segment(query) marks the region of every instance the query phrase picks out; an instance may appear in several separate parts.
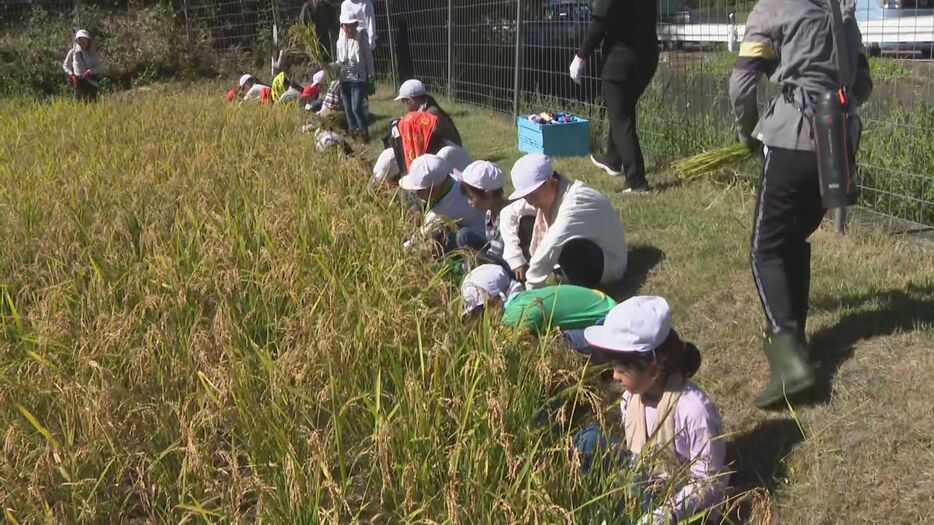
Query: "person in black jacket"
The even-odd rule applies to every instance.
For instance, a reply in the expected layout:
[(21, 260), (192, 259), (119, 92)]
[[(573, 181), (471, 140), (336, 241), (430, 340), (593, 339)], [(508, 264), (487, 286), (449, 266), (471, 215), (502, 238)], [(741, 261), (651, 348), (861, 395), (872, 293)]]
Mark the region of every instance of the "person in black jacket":
[(636, 109), (638, 101), (655, 74), (659, 56), (656, 28), (656, 3), (647, 1), (625, 2), (621, 0), (596, 0), (593, 10), (593, 18), (582, 44), (570, 67), (570, 77), (577, 83), (585, 72), (588, 58), (602, 41), (604, 58), (602, 76), (604, 97), (610, 126), (605, 155), (594, 154), (590, 157), (594, 164), (614, 176), (625, 175), (626, 183), (625, 192), (641, 192), (650, 189), (645, 174), (645, 164), (636, 128)]
[(338, 14), (335, 8), (329, 0), (309, 0), (304, 3), (300, 12), (298, 19), (298, 23), (314, 27), (317, 38), (321, 47), (325, 50), (326, 54), (325, 60), (329, 61), (333, 55), (334, 43), (337, 38), (339, 27)]

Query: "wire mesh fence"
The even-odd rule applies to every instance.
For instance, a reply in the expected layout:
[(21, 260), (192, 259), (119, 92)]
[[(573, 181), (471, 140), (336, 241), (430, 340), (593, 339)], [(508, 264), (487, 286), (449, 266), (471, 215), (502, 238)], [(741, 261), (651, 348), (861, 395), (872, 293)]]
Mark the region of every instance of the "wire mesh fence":
[[(456, 100), (501, 112), (521, 114), (549, 110), (568, 110), (592, 118), (593, 147), (600, 147), (606, 129), (600, 72), (602, 57), (599, 51), (589, 58), (589, 70), (579, 86), (568, 77), (568, 67), (592, 19), (590, 0), (373, 0), (378, 45), (374, 51), (378, 76), (397, 85), (407, 78), (419, 78), (435, 92)], [(856, 0), (856, 14), (866, 48), (870, 51), (875, 88), (871, 101), (861, 109), (866, 128), (859, 158), (860, 204), (885, 214), (934, 226), (934, 87), (934, 62), (930, 61), (934, 44), (934, 0)], [(734, 140), (733, 120), (726, 85), (753, 0), (657, 0), (657, 21), (660, 61), (655, 78), (641, 100), (638, 126), (645, 151), (657, 164)], [(222, 53), (251, 55), (256, 63), (265, 63), (276, 50), (273, 27), (277, 28), (281, 48), (289, 26), (297, 21), (305, 2), (301, 0), (174, 0), (171, 8), (192, 37), (208, 39), (212, 48)], [(20, 24), (38, 8), (51, 13), (81, 13), (83, 7), (103, 5), (90, 0), (5, 0), (0, 7), (0, 27)], [(764, 103), (775, 89), (763, 86), (760, 100)], [(104, 4), (130, 10), (126, 3), (114, 0)], [(339, 10), (340, 0), (330, 0), (333, 9)]]

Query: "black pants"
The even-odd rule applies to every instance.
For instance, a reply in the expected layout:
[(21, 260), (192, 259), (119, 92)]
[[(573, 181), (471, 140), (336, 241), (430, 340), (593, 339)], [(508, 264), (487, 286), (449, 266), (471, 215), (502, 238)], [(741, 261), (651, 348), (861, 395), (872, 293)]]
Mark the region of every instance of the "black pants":
[(602, 281), (604, 266), (604, 255), (602, 249), (593, 241), (586, 239), (573, 239), (564, 244), (558, 262), (560, 269), (556, 276), (560, 283), (571, 284), (589, 288), (599, 288)]
[(87, 79), (79, 78), (74, 87), (74, 93), (77, 100), (85, 102), (90, 101), (96, 101), (98, 94), (98, 87)]
[(812, 152), (769, 148), (764, 159), (751, 239), (751, 263), (754, 280), (772, 333), (783, 332), (797, 333), (803, 339), (806, 328), (810, 282), (810, 246), (807, 239), (819, 226), (825, 213), (821, 200), (816, 155)]
[(646, 187), (645, 163), (637, 131), (637, 103), (654, 76), (658, 63), (656, 55), (645, 58), (606, 65), (622, 70), (610, 72), (605, 70), (603, 84), (603, 91), (610, 127), (607, 142), (607, 160), (613, 166), (621, 166), (629, 187)]

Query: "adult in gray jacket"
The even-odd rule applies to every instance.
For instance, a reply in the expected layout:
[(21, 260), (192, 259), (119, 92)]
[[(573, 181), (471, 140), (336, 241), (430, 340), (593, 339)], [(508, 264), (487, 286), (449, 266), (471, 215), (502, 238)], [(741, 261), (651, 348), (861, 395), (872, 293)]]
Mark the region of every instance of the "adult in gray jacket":
[[(754, 402), (762, 408), (784, 402), (785, 397), (808, 390), (815, 383), (814, 370), (808, 362), (805, 337), (810, 279), (810, 246), (807, 239), (818, 227), (825, 213), (821, 198), (817, 156), (811, 122), (817, 97), (842, 90), (852, 110), (870, 96), (872, 84), (860, 32), (854, 16), (855, 0), (759, 0), (748, 17), (744, 38), (730, 82), (730, 96), (738, 122), (740, 141), (757, 150), (764, 144), (764, 158), (751, 239), (751, 262), (754, 279), (768, 322), (768, 334), (764, 347), (771, 369), (770, 381)], [(781, 94), (772, 99), (764, 115), (759, 119), (756, 95), (757, 84), (764, 74), (781, 88)], [(848, 59), (838, 63), (838, 45), (845, 51), (840, 56)], [(830, 2), (838, 2), (839, 14), (834, 8)]]
[(81, 101), (96, 100), (99, 88), (98, 77), (102, 70), (101, 64), (93, 48), (93, 41), (89, 32), (83, 29), (76, 32), (73, 46), (67, 53), (62, 65), (63, 69), (70, 79), (76, 98)]

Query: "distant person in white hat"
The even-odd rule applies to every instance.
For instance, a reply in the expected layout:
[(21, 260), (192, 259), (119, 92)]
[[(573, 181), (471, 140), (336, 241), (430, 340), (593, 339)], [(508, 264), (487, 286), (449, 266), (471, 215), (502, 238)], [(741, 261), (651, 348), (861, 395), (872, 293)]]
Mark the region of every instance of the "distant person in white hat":
[[(528, 253), (532, 227), (536, 210), (522, 199), (512, 202), (505, 197), (504, 188), (506, 176), (498, 165), (489, 161), (480, 160), (470, 164), (462, 171), (455, 170), (454, 176), (460, 183), (461, 190), (465, 195), (470, 205), (485, 213), (485, 221), (484, 236), (473, 230), (465, 230), (459, 233), (458, 244), (459, 248), (468, 248), (484, 254), (494, 259), (498, 264), (504, 264), (511, 272), (512, 268), (509, 262), (518, 259), (524, 264), (523, 252)], [(527, 220), (527, 235), (523, 237), (519, 223), (523, 218)], [(508, 226), (501, 229), (501, 223)]]
[[(458, 182), (451, 177), (452, 169), (444, 159), (436, 155), (427, 154), (414, 159), (408, 174), (400, 179), (399, 185), (402, 189), (413, 193), (422, 204), (425, 211), (421, 231), (422, 236), (434, 239), (440, 247), (443, 254), (456, 248), (457, 231), (464, 228), (483, 231), (484, 215), (478, 210), (470, 206), (460, 189)], [(407, 242), (406, 247), (411, 246), (411, 242)]]
[(541, 154), (533, 153), (520, 158), (513, 167), (511, 174), (514, 190), (509, 199), (523, 199), (537, 210), (530, 250), (531, 258), (527, 264), (515, 269), (517, 277), (523, 278), (530, 289), (543, 287), (553, 271), (560, 281), (592, 288), (600, 288), (621, 279), (626, 271), (628, 253), (623, 226), (617, 212), (603, 195), (578, 180), (573, 182), (556, 173), (549, 158)]
[(239, 84), (239, 92), (243, 95), (242, 101), (258, 101), (265, 102), (269, 100), (271, 93), (271, 87), (262, 83), (256, 78), (249, 73), (245, 73), (240, 77)]
[[(637, 523), (641, 525), (686, 522), (705, 512), (717, 513), (717, 507), (725, 501), (729, 475), (725, 468), (725, 446), (721, 420), (715, 405), (699, 387), (689, 380), (701, 366), (701, 356), (695, 345), (682, 341), (676, 331), (671, 328), (668, 303), (662, 297), (638, 296), (623, 302), (611, 310), (603, 325), (585, 328), (584, 339), (613, 366), (613, 378), (625, 388), (621, 404), (626, 449), (631, 453), (629, 465), (619, 466), (645, 471), (650, 482), (645, 487), (665, 485), (674, 478), (676, 489), (667, 491), (668, 500), (658, 501), (660, 494), (645, 494), (645, 500), (654, 499), (646, 513)], [(577, 432), (573, 439), (583, 467), (588, 469), (593, 459), (601, 455), (606, 462), (609, 442), (597, 426)]]
[(98, 78), (102, 71), (102, 65), (93, 47), (93, 39), (88, 31), (81, 29), (76, 32), (74, 39), (74, 44), (67, 53), (62, 65), (64, 71), (69, 77), (76, 99), (82, 101), (92, 101), (97, 99), (99, 87)]
[(341, 4), (341, 12), (347, 11), (353, 14), (354, 19), (358, 21), (358, 30), (366, 35), (368, 44), (371, 49), (375, 49), (377, 37), (375, 10), (371, 0), (344, 0)]
[[(552, 328), (560, 329), (566, 334), (575, 331), (579, 332), (602, 321), (617, 303), (602, 291), (571, 285), (556, 285), (534, 290), (525, 290), (521, 283), (513, 279), (502, 266), (494, 264), (483, 264), (470, 271), (464, 280), (461, 289), (464, 306), (463, 314), (465, 318), (478, 316), (484, 311), (502, 315), (502, 324), (509, 326), (520, 326), (536, 335), (548, 333)], [(574, 348), (583, 349), (574, 344), (574, 339), (568, 337)]]
[(336, 60), (332, 65), (337, 71), (337, 76), (341, 86), (341, 95), (348, 124), (351, 135), (365, 142), (369, 142), (369, 116), (366, 110), (367, 88), (368, 79), (375, 76), (375, 71), (372, 51), (365, 31), (359, 31), (360, 17), (349, 0), (345, 0), (341, 7), (340, 20), (341, 28), (336, 45)]
[(416, 79), (411, 79), (404, 82), (400, 87), (398, 95), (394, 100), (404, 103), (408, 112), (424, 111), (435, 115), (438, 119), (435, 129), (434, 135), (455, 145), (463, 147), (462, 139), (449, 114), (443, 110), (436, 100), (428, 93), (423, 83)]

